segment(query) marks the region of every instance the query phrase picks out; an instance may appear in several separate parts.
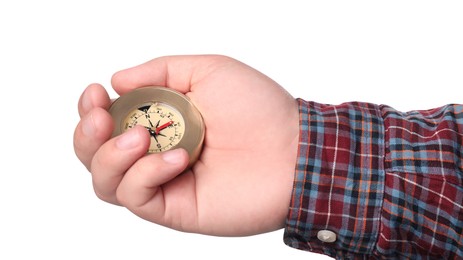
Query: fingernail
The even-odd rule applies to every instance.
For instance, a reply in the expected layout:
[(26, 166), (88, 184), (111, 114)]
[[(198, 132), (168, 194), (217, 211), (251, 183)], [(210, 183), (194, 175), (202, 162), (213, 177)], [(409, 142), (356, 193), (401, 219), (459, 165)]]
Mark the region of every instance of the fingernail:
[(83, 96), (82, 97), (82, 107), (84, 110), (85, 111), (90, 111), (93, 105), (92, 106), (92, 102), (91, 97), (89, 93), (89, 89), (87, 88), (84, 92)]
[(135, 147), (140, 144), (140, 136), (138, 132), (134, 130), (130, 130), (128, 131), (127, 131), (121, 135), (120, 135), (116, 141), (116, 147), (122, 150), (127, 150)]
[(83, 119), (82, 124), (82, 131), (85, 136), (90, 137), (94, 135), (95, 133), (95, 125), (92, 114), (89, 115)]
[(174, 150), (167, 151), (163, 153), (162, 154), (162, 159), (166, 162), (170, 164), (179, 164), (177, 163), (181, 162), (181, 155), (182, 151), (180, 149), (176, 149)]

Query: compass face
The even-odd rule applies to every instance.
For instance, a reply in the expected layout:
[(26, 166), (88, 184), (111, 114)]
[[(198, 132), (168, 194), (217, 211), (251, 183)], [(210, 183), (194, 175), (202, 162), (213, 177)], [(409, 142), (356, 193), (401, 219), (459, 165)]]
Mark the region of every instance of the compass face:
[(149, 149), (149, 153), (157, 153), (169, 150), (177, 145), (183, 137), (185, 132), (185, 123), (181, 114), (174, 108), (164, 103), (158, 102), (154, 102), (143, 104), (134, 110), (123, 120), (123, 126), (122, 127), (125, 131), (137, 125), (141, 125), (147, 129), (151, 137), (151, 141)]
[(205, 134), (205, 126), (201, 114), (188, 97), (181, 93), (169, 88), (157, 86), (149, 86), (136, 89), (116, 99), (110, 107), (109, 112), (113, 118), (115, 123), (115, 127), (112, 136), (114, 137), (121, 134), (129, 129), (139, 125), (145, 128), (150, 133), (150, 144), (147, 153), (158, 153), (177, 148), (184, 148), (189, 154), (190, 159), (189, 166), (193, 165), (200, 155)]

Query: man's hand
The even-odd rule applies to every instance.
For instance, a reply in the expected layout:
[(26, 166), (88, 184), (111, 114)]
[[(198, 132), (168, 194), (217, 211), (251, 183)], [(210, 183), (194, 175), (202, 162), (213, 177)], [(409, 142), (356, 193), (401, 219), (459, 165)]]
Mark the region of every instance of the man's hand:
[(141, 218), (182, 231), (225, 236), (251, 235), (275, 230), (283, 227), (289, 204), (292, 189), (294, 169), (296, 162), (298, 138), (298, 114), (296, 100), (274, 81), (245, 64), (224, 56), (173, 56), (157, 58), (146, 63), (117, 73), (112, 78), (113, 88), (121, 95), (138, 87), (160, 85), (175, 89), (187, 95), (201, 112), (206, 126), (206, 133), (203, 151), (197, 163), (190, 169), (184, 171), (188, 163), (188, 154), (182, 149), (173, 150), (158, 154), (146, 154), (149, 144), (150, 134), (142, 127), (136, 127), (115, 138), (110, 139), (114, 123), (107, 110), (111, 102), (105, 89), (100, 84), (92, 84), (84, 91), (78, 106), (81, 119), (75, 130), (74, 145), (77, 156), (91, 173), (95, 192), (101, 200), (126, 207)]

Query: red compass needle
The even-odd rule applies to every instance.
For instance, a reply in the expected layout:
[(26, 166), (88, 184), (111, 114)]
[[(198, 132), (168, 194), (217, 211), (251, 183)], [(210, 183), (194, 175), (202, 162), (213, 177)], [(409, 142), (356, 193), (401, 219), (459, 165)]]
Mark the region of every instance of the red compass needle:
[(166, 128), (173, 124), (174, 122), (172, 121), (170, 121), (166, 123), (158, 127), (157, 127), (155, 131), (156, 135), (160, 133), (160, 131), (161, 131)]

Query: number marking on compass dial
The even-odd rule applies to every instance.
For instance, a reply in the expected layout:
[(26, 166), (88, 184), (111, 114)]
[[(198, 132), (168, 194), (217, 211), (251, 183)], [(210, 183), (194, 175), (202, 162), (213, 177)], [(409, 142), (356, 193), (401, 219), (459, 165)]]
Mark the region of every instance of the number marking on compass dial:
[(145, 127), (150, 134), (150, 139), (151, 141), (149, 149), (149, 153), (157, 153), (172, 149), (175, 146), (180, 142), (184, 135), (185, 131), (185, 123), (181, 113), (174, 108), (162, 102), (153, 102), (149, 103), (143, 104), (129, 113), (123, 122), (122, 127), (125, 131), (138, 125)]

